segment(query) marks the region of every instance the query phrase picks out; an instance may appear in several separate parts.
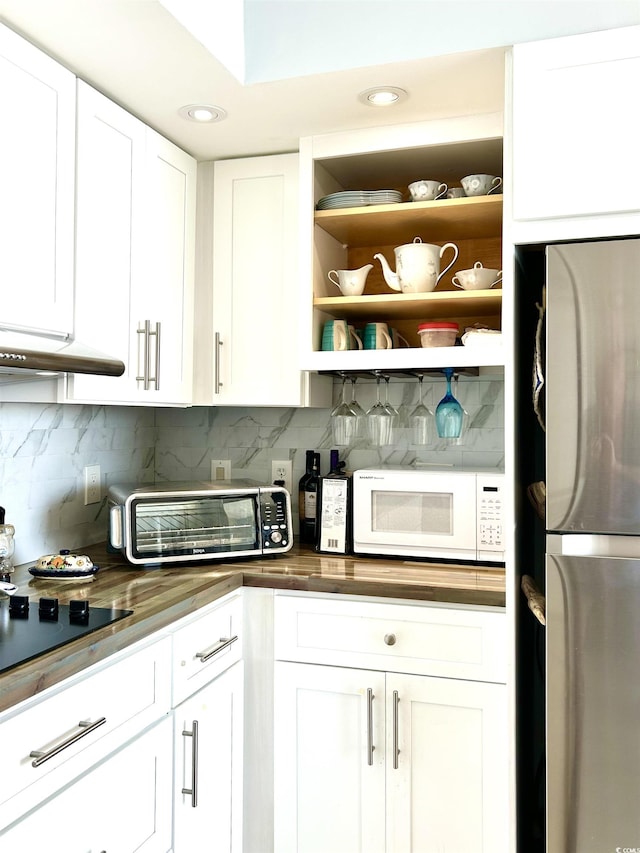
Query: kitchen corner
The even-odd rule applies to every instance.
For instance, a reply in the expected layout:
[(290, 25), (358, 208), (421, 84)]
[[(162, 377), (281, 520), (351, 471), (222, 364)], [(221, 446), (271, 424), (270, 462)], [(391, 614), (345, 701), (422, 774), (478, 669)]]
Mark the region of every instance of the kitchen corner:
[(242, 586), (267, 589), (363, 596), (503, 608), (505, 604), (505, 568), (479, 565), (443, 564), (386, 558), (342, 557), (322, 555), (303, 545), (297, 545), (285, 555), (240, 561), (228, 561), (167, 569), (136, 569), (118, 556), (107, 552), (104, 543), (81, 549), (100, 568), (89, 583), (76, 583), (32, 578), (26, 565), (17, 567), (12, 577), (18, 595), (28, 595), (33, 604), (43, 597), (57, 598), (61, 605), (77, 599), (89, 600), (89, 606), (133, 610), (131, 615), (28, 662), (0, 674), (0, 712), (5, 710), (163, 629)]

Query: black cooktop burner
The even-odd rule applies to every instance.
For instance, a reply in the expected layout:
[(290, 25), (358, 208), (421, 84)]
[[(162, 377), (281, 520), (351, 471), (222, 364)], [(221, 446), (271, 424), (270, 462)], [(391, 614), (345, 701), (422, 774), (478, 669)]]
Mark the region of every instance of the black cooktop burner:
[(90, 607), (87, 600), (73, 600), (67, 605), (59, 605), (57, 599), (42, 598), (38, 601), (29, 600), (27, 596), (14, 596), (10, 599), (0, 601), (0, 673), (10, 669), (132, 614), (132, 610)]

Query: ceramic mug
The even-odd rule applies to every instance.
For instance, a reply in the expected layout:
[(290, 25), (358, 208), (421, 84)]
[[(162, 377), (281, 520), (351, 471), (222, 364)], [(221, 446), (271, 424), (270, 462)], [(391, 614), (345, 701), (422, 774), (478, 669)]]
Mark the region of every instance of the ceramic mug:
[(483, 174), (469, 175), (461, 179), (462, 186), (467, 197), (480, 196), (490, 194), (498, 190), (502, 185), (502, 178), (495, 176)]
[(322, 336), (321, 347), (322, 351), (345, 351), (349, 349), (349, 332), (346, 320), (337, 319), (325, 322), (323, 329)]
[(384, 349), (389, 349), (393, 348), (393, 343), (389, 331), (388, 325), (383, 322), (373, 322), (365, 325), (364, 330), (364, 337), (363, 344), (365, 350)]
[(443, 197), (448, 189), (447, 184), (432, 180), (419, 180), (407, 185), (413, 201), (420, 201), (435, 200)]
[(447, 199), (464, 198), (465, 196), (465, 191), (463, 187), (451, 187), (447, 190), (446, 197)]
[(399, 333), (397, 329), (391, 328), (389, 331), (392, 342), (393, 348), (399, 348), (403, 346), (408, 348), (410, 346), (407, 340)]
[(348, 325), (349, 343), (349, 349), (354, 350), (359, 349), (363, 349), (363, 343), (359, 334), (352, 325)]

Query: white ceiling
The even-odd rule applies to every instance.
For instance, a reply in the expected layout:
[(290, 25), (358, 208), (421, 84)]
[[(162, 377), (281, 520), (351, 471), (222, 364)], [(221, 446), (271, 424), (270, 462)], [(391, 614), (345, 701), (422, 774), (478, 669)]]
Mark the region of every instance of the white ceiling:
[[(244, 84), (194, 37), (156, 0), (0, 0), (0, 19), (53, 56), (77, 74), (202, 161), (296, 150), (301, 136), (463, 114), (502, 111), (505, 45), (525, 40), (524, 21), (531, 40), (569, 31), (577, 32), (640, 23), (640, 3), (599, 1), (510, 2), (401, 0), (182, 0), (193, 5), (214, 3), (228, 10), (228, 38), (235, 36), (239, 18), (244, 29), (245, 56), (240, 55), (247, 79), (262, 81)], [(408, 100), (387, 110), (365, 106), (356, 99), (361, 90), (379, 84), (399, 86), (409, 92)], [(219, 105), (229, 113), (225, 121), (209, 125), (189, 124), (177, 114), (180, 106), (201, 102)], [(495, 14), (499, 7), (513, 9), (517, 33), (510, 39)], [(574, 13), (570, 23), (561, 12), (565, 6)], [(446, 8), (448, 14), (438, 17), (437, 10)], [(245, 15), (235, 14), (240, 3)]]

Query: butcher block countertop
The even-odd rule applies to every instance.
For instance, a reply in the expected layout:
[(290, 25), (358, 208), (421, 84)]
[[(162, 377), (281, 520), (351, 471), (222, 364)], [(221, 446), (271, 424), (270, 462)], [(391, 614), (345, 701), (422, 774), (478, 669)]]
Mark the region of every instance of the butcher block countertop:
[(0, 711), (5, 710), (158, 631), (241, 586), (382, 597), (484, 606), (505, 606), (505, 576), (503, 567), (440, 564), (389, 558), (321, 555), (304, 546), (297, 546), (281, 556), (258, 559), (204, 563), (179, 567), (147, 570), (133, 567), (117, 555), (109, 554), (102, 544), (74, 550), (89, 556), (100, 569), (90, 582), (63, 582), (32, 578), (26, 566), (18, 567), (12, 577), (20, 595), (27, 595), (36, 602), (41, 597), (57, 598), (62, 605), (73, 599), (89, 599), (90, 606), (132, 610), (133, 614), (0, 675)]

